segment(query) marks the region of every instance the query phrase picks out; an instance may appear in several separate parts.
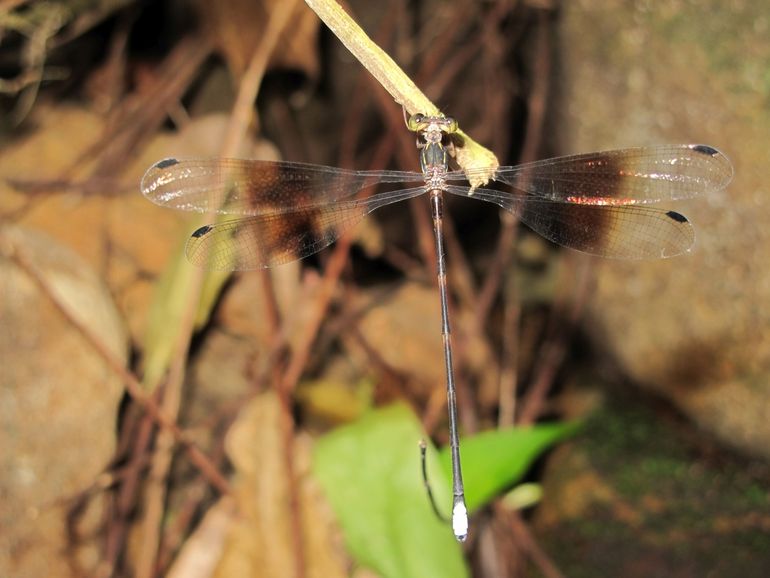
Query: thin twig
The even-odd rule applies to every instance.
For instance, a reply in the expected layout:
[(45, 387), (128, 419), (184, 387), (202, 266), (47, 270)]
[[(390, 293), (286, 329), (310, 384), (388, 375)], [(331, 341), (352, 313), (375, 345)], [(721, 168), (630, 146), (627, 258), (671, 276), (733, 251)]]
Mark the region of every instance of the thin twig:
[[(303, 332), (298, 341), (283, 377), (279, 390), (289, 393), (293, 391), (298, 382), (310, 356), (310, 351), (330, 304), (334, 291), (347, 260), (352, 241), (351, 233), (345, 233), (337, 242), (326, 264), (324, 275), (315, 300), (307, 321), (303, 326)], [(373, 157), (372, 166), (382, 166), (393, 152), (395, 147), (392, 134), (390, 131), (382, 141), (378, 150)]]
[[(246, 136), (246, 130), (252, 113), (252, 104), (256, 98), (269, 56), (273, 51), (294, 9), (294, 2), (281, 3), (270, 20), (267, 29), (250, 62), (249, 66), (240, 83), (238, 92), (221, 150), (224, 156), (233, 156)], [(152, 578), (160, 544), (160, 536), (166, 492), (166, 480), (170, 470), (173, 445), (173, 440), (161, 432), (158, 438), (149, 478), (152, 482), (146, 490), (146, 510), (142, 534), (142, 545), (136, 571), (137, 578)], [(167, 381), (166, 392), (163, 402), (164, 412), (176, 419), (181, 405), (181, 394), (187, 360), (187, 356), (204, 279), (204, 271), (196, 269), (191, 276), (176, 343)], [(295, 528), (295, 548), (298, 576), (304, 576), (304, 560), (301, 544), (301, 532)]]
[(575, 328), (587, 301), (592, 278), (592, 262), (590, 257), (574, 254), (569, 257), (578, 271), (568, 271), (564, 274), (575, 280), (571, 283), (562, 283), (561, 286), (567, 288), (553, 307), (545, 344), (541, 347), (543, 351), (536, 368), (532, 384), (521, 404), (521, 409), (518, 421), (519, 425), (528, 425), (534, 423), (541, 412), (547, 395), (562, 364)]
[[(339, 155), (340, 166), (344, 168), (352, 168), (354, 164), (354, 159), (358, 136), (361, 132), (363, 113), (369, 94), (366, 89), (371, 85), (371, 78), (362, 71), (357, 76), (352, 97), (346, 111), (346, 119), (341, 132), (341, 143)], [(398, 11), (396, 6), (385, 15), (375, 36), (376, 42), (383, 45), (388, 43), (395, 30), (397, 19)]]
[[(510, 275), (506, 285), (508, 289), (504, 294), (503, 317), (503, 331), (502, 335), (500, 372), (498, 390), (498, 428), (508, 428), (513, 426), (515, 422), (518, 381), (519, 351), (518, 342), (518, 333), (520, 329), (521, 309), (520, 299), (516, 285), (516, 280)], [(515, 231), (516, 227), (510, 227), (510, 231)], [(511, 218), (515, 224), (515, 219)]]
[[(521, 162), (535, 161), (541, 145), (547, 100), (549, 94), (552, 63), (551, 53), (552, 49), (550, 38), (551, 28), (548, 24), (548, 14), (543, 10), (538, 10), (536, 45), (535, 49), (536, 57), (532, 90), (527, 101), (529, 111)], [(514, 424), (516, 411), (516, 396), (518, 381), (518, 357), (517, 336), (520, 326), (521, 307), (516, 283), (513, 277), (515, 269), (508, 266), (507, 273), (511, 279), (507, 282), (508, 289), (505, 293), (503, 337), (503, 361), (501, 365), (499, 384), (499, 404), (498, 423), (499, 427), (509, 427)], [(502, 215), (503, 227), (493, 269), (482, 291), (477, 319), (477, 324), (484, 324), (491, 308), (492, 295), (497, 293), (503, 270), (509, 262), (518, 231), (518, 219), (506, 212)], [(524, 186), (528, 178), (526, 174), (520, 177), (519, 186)]]
[(204, 62), (212, 52), (212, 44), (206, 37), (190, 36), (180, 41), (160, 66), (154, 81), (147, 87), (127, 97), (108, 117), (104, 133), (75, 160), (64, 174), (67, 178), (80, 172), (84, 166), (92, 166), (95, 158), (97, 162), (91, 174), (96, 176), (113, 175), (124, 165), (127, 153), (137, 147), (142, 140), (155, 133), (157, 128), (164, 122), (169, 112), (187, 89)]
[(505, 517), (507, 519), (509, 528), (513, 537), (513, 541), (517, 549), (522, 550), (532, 561), (545, 578), (566, 578), (547, 554), (539, 545), (518, 511), (507, 511)]
[[(292, 394), (297, 385), (310, 357), (312, 347), (316, 340), (322, 323), (327, 314), (333, 296), (343, 270), (347, 262), (348, 256), (352, 242), (352, 238), (349, 232), (342, 235), (335, 245), (331, 255), (326, 264), (323, 277), (310, 311), (308, 319), (303, 325), (303, 332), (292, 352), (286, 368), (278, 382), (277, 390), (283, 406), (288, 410)], [(391, 155), (394, 147), (392, 137), (387, 137), (382, 141), (379, 151), (374, 155), (373, 164), (380, 167), (385, 158)]]
[[(223, 156), (234, 156), (246, 134), (246, 129), (249, 125), (248, 121), (253, 113), (253, 106), (270, 57), (284, 32), (297, 5), (297, 0), (291, 0), (279, 4), (272, 13), (268, 26), (242, 78), (222, 151)], [(281, 421), (283, 433), (283, 453), (289, 487), (291, 520), (296, 576), (301, 578), (306, 575), (306, 562), (301, 515), (299, 501), (299, 485), (294, 465), (294, 422), (289, 390), (276, 380), (278, 394), (281, 401)], [(281, 351), (283, 344), (282, 339), (283, 332), (279, 331), (280, 315), (277, 299), (269, 272), (263, 269), (260, 273), (266, 299), (267, 317), (271, 324), (271, 334), (276, 336), (275, 349)], [(274, 377), (278, 379), (280, 368), (276, 363)]]

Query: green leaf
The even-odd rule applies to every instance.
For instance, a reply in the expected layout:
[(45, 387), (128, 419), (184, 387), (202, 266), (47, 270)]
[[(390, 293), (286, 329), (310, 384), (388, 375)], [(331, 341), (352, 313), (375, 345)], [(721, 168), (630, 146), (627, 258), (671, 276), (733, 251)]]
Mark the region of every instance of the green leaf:
[[(464, 577), (468, 575), (459, 545), (456, 541), (448, 524), (438, 519), (431, 508), (423, 483), (418, 442), (426, 436), (419, 422), (410, 410), (401, 404), (369, 412), (353, 424), (339, 428), (319, 441), (314, 452), (314, 474), (321, 484), (341, 524), (349, 551), (361, 565), (372, 569), (380, 576), (398, 578)], [(441, 469), (436, 452), (429, 444), (427, 456), (428, 474), (437, 504), (451, 504), (450, 484)]]
[[(515, 428), (504, 430), (490, 430), (461, 440), (461, 457), (467, 504), (469, 511), (474, 511), (487, 503), (522, 477), (536, 458), (550, 446), (567, 437), (574, 435), (581, 426), (579, 422), (540, 424), (525, 428)], [(446, 476), (451, 476), (451, 458), (448, 447), (440, 451), (440, 457)]]

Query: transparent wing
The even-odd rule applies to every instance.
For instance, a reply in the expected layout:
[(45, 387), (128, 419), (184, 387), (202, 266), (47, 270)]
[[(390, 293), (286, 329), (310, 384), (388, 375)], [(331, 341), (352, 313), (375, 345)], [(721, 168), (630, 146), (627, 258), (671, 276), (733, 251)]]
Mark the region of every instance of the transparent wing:
[(302, 163), (214, 158), (213, 159), (163, 160), (149, 168), (140, 183), (143, 195), (156, 204), (181, 210), (236, 215), (258, 215), (318, 206), (353, 197), (362, 190), (379, 183), (412, 182), (424, 182), (421, 173), (402, 171), (354, 171)]
[(596, 205), (549, 201), (524, 195), (516, 196), (510, 193), (485, 189), (476, 189), (471, 195), (468, 187), (451, 186), (446, 189), (453, 194), (475, 198), (496, 204), (512, 213), (536, 232), (553, 242), (562, 246), (598, 256), (623, 259), (652, 259), (672, 257), (689, 251), (695, 240), (694, 230), (687, 218), (677, 212), (637, 205)]
[[(555, 201), (592, 205), (623, 205), (642, 204), (686, 198), (722, 189), (728, 185), (733, 175), (733, 168), (728, 158), (718, 150), (707, 145), (665, 145), (653, 147), (625, 149), (568, 156), (533, 162), (511, 167), (499, 167), (494, 178), (528, 194)], [(449, 180), (464, 180), (483, 171), (452, 171)]]
[(193, 233), (186, 246), (187, 257), (193, 264), (207, 269), (226, 270), (245, 270), (271, 267), (309, 256), (327, 246), (340, 237), (343, 232), (357, 223), (367, 214), (380, 207), (423, 194), (427, 190), (422, 187), (385, 192), (365, 199), (342, 201), (315, 206), (309, 206), (289, 211), (279, 211), (203, 226)]

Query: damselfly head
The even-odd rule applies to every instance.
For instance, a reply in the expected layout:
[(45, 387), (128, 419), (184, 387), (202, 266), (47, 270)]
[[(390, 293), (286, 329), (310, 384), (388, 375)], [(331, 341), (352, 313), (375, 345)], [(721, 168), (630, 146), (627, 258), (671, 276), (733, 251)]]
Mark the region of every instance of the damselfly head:
[(421, 113), (416, 113), (407, 119), (407, 126), (410, 131), (422, 133), (429, 131), (435, 131), (447, 134), (453, 133), (458, 129), (457, 121), (451, 117), (441, 114), (434, 116), (428, 116)]

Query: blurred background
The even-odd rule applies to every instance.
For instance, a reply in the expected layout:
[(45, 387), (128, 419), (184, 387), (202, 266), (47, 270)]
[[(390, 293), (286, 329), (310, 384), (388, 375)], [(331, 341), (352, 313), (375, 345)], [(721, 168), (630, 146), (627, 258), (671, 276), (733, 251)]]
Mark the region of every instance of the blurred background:
[[(502, 474), (484, 470), (508, 450), (468, 449), (469, 479), (497, 476), (496, 495), (474, 509), (470, 539), (460, 546), (433, 516), (422, 491), (417, 441), (424, 435), (440, 447), (447, 443), (445, 385), (429, 206), (425, 197), (385, 207), (319, 255), (267, 271), (205, 275), (187, 263), (182, 249), (199, 218), (153, 205), (139, 194), (143, 171), (164, 157), (227, 156), (320, 163), (345, 168), (419, 170), (418, 156), (400, 108), (302, 1), (280, 0), (173, 1), (97, 0), (75, 2), (0, 0), (0, 457), (0, 576), (486, 576), (762, 577), (770, 575), (770, 208), (766, 173), (770, 160), (770, 6), (767, 2), (423, 1), (349, 2), (343, 7), (439, 107), (507, 165), (578, 152), (669, 143), (704, 143), (721, 149), (733, 162), (736, 176), (726, 191), (673, 206), (693, 220), (699, 238), (691, 255), (655, 262), (605, 261), (555, 247), (485, 202), (447, 199), (448, 267), (462, 437), (545, 424), (580, 424), (580, 431), (561, 432)], [(408, 456), (364, 482), (387, 458), (362, 441), (369, 436)], [(404, 477), (421, 492), (414, 510), (400, 497), (380, 499)], [(360, 440), (363, 456), (339, 449), (350, 439)], [(447, 483), (435, 469), (431, 479), (439, 496)], [(408, 525), (398, 516), (425, 507)], [(376, 514), (363, 508), (380, 500)]]

